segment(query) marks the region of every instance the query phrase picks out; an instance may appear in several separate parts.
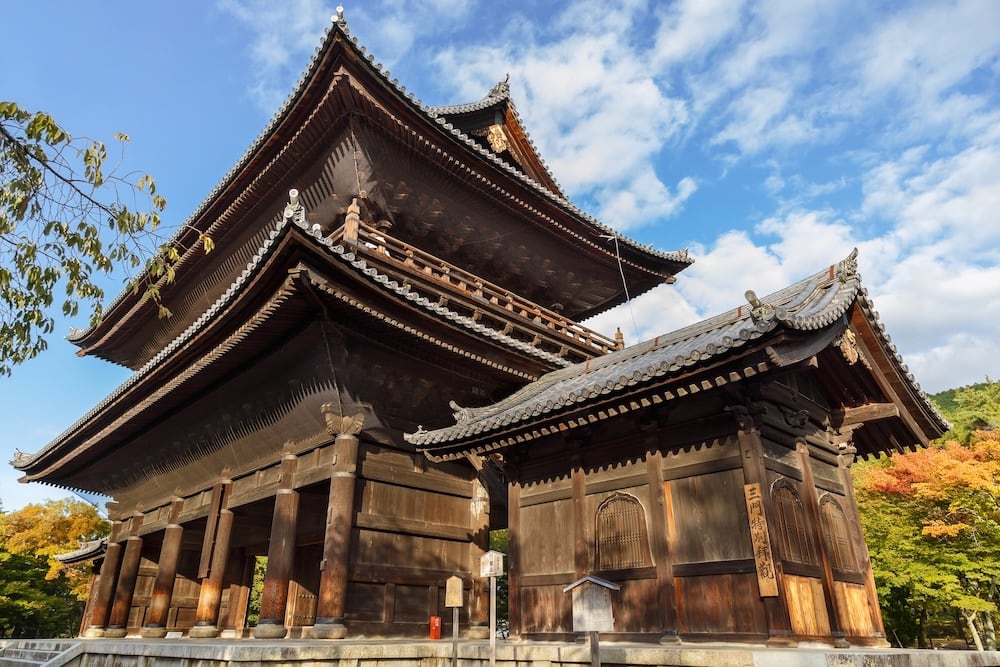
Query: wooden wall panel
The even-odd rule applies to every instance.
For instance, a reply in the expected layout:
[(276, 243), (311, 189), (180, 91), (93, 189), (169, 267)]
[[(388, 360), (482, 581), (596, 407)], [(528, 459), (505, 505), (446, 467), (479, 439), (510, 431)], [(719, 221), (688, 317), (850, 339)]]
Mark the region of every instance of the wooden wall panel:
[(658, 608), (658, 592), (656, 579), (646, 579), (642, 580), (629, 580), (620, 582), (622, 589), (611, 593), (615, 632), (660, 632), (659, 615), (655, 612)]
[(675, 563), (687, 563), (744, 559), (753, 557), (743, 488), (744, 480), (742, 470), (736, 469), (671, 481), (671, 498), (676, 530), (676, 538), (671, 546), (674, 552)]
[(734, 634), (765, 634), (767, 630), (763, 607), (757, 594), (755, 573), (741, 573), (685, 577), (676, 579), (676, 587), (678, 603), (678, 628), (681, 633)]
[(545, 504), (522, 507), (520, 515), (521, 535), (529, 536), (520, 542), (519, 547), (521, 571), (522, 576), (541, 574), (556, 574), (574, 571), (575, 566), (573, 537), (570, 533), (574, 524), (573, 505), (572, 500), (564, 500)]
[(416, 586), (396, 585), (394, 593), (393, 615), (392, 622), (427, 622), (433, 610), (429, 609), (428, 586)]
[(442, 524), (450, 526), (467, 526), (469, 522), (470, 504), (469, 499), (369, 480), (365, 480), (362, 485), (360, 512), (378, 515), (390, 515), (398, 519), (421, 521), (434, 524)]
[(563, 592), (563, 586), (535, 586), (523, 588), (520, 595), (522, 627), (521, 631), (525, 633), (552, 632), (572, 632), (572, 606), (571, 595)]
[(384, 585), (356, 582), (348, 582), (346, 597), (347, 602), (346, 619), (350, 620), (379, 622), (383, 620), (383, 611), (385, 606), (384, 593)]
[(822, 583), (821, 579), (785, 574), (784, 581), (787, 603), (793, 634), (807, 636), (830, 636), (830, 622), (827, 613)]
[(837, 601), (841, 627), (848, 636), (861, 637), (873, 637), (875, 630), (872, 621), (872, 616), (865, 586), (851, 583), (837, 581), (834, 585), (834, 591)]
[(457, 571), (467, 571), (466, 565), (469, 555), (468, 543), (463, 542), (372, 530), (358, 529), (354, 537), (355, 550), (353, 556), (355, 563), (377, 565), (396, 565), (403, 569), (407, 567)]

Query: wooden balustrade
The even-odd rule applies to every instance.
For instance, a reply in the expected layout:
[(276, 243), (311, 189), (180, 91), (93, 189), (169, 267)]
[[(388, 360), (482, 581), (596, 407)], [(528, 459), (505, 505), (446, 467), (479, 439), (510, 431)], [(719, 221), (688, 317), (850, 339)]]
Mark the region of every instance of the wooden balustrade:
[[(618, 349), (616, 341), (570, 320), (500, 287), (390, 236), (364, 223), (360, 223), (356, 228), (341, 227), (330, 235), (333, 240), (356, 248), (361, 252), (389, 265), (395, 264), (404, 266), (409, 273), (417, 273), (461, 291), (474, 301), (479, 300), (514, 314), (538, 327), (543, 328), (561, 337), (573, 339), (578, 346), (599, 354), (604, 354)], [(473, 308), (472, 317), (477, 320), (483, 315), (479, 308)], [(440, 296), (447, 304), (447, 295)], [(537, 345), (537, 335), (533, 343)]]

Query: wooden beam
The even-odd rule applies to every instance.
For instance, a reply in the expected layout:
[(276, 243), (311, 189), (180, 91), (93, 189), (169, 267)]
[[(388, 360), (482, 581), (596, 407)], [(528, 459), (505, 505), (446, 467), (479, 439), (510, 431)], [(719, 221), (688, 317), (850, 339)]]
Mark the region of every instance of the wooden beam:
[(854, 407), (846, 407), (833, 413), (835, 423), (839, 426), (847, 426), (885, 419), (899, 417), (900, 413), (898, 404), (891, 403), (868, 403)]

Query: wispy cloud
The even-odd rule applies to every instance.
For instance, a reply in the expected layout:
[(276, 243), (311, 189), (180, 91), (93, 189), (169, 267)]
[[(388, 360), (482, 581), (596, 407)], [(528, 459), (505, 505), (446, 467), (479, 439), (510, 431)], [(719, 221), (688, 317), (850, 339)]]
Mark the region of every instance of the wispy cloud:
[[(796, 280), (860, 247), (864, 279), (901, 350), (930, 388), (942, 388), (980, 367), (962, 362), (963, 354), (995, 354), (1000, 335), (1000, 256), (1000, 88), (1000, 4), (988, 0), (913, 1), (886, 8), (855, 0), (798, 2), (725, 0), (682, 0), (653, 7), (637, 0), (595, 0), (526, 9), (455, 0), (391, 1), (347, 9), (351, 27), (382, 63), (413, 75), (407, 86), (446, 103), (477, 99), (508, 72), (521, 116), (556, 177), (576, 202), (608, 223), (671, 249), (679, 237), (694, 239), (695, 263), (677, 282), (635, 299), (630, 312), (612, 311), (597, 321), (654, 335), (736, 305), (747, 287), (764, 293)], [(258, 70), (254, 91), (263, 106), (284, 95), (332, 11), (330, 3), (301, 0), (290, 11), (274, 9), (261, 0), (224, 0), (221, 6), (248, 26), (254, 36), (247, 50)], [(727, 209), (732, 228), (688, 229), (684, 221), (720, 192), (720, 184), (729, 189)]]

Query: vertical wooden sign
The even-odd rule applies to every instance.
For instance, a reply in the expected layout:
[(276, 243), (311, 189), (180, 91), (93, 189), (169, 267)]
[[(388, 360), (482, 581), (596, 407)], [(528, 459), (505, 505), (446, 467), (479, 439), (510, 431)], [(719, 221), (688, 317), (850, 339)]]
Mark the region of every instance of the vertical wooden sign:
[(773, 559), (770, 544), (761, 490), (759, 483), (752, 483), (744, 486), (749, 525), (759, 587), (761, 597), (778, 597), (778, 590)]

